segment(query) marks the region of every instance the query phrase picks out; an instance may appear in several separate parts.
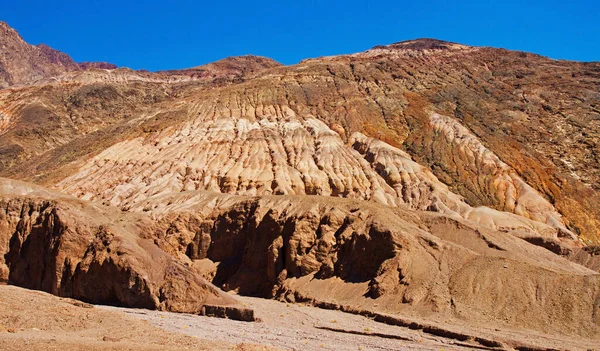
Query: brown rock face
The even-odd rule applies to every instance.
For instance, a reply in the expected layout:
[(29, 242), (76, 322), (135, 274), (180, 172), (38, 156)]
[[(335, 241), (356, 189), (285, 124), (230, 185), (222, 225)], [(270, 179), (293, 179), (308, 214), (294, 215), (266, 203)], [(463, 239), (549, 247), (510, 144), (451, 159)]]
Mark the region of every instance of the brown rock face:
[[(5, 253), (0, 273), (8, 282), (94, 302), (198, 312), (205, 306), (222, 305), (210, 313), (228, 315), (226, 305), (236, 303), (208, 282), (238, 293), (421, 316), (462, 319), (465, 323), (514, 326), (591, 337), (599, 335), (600, 281), (598, 251), (592, 244), (600, 242), (597, 147), (600, 97), (600, 64), (556, 61), (531, 54), (423, 39), (376, 47), (363, 53), (307, 60), (286, 68), (269, 59), (252, 56), (230, 58), (192, 69), (154, 73), (101, 67), (44, 75), (36, 84), (0, 90), (0, 174), (52, 187), (75, 198), (4, 179), (0, 243)], [(62, 55), (38, 48), (54, 66), (65, 60)], [(7, 80), (19, 70), (2, 68)]]
[(57, 295), (77, 298), (87, 302), (194, 313), (199, 313), (205, 304), (218, 305), (230, 305), (235, 309), (236, 301), (223, 293), (200, 277), (183, 264), (160, 249), (150, 239), (142, 239), (137, 233), (117, 224), (124, 219), (118, 211), (102, 208), (20, 183), (2, 180), (3, 196), (0, 229), (2, 260), (2, 281), (32, 289), (43, 290)]

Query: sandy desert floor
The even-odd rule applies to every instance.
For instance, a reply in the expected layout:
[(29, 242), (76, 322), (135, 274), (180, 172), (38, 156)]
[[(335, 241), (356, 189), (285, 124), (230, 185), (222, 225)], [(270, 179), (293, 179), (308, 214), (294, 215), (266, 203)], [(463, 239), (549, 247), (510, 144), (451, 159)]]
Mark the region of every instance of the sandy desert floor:
[(288, 350), (434, 350), (438, 351), (488, 349), (547, 350), (555, 349), (568, 350), (590, 350), (599, 349), (596, 341), (546, 335), (527, 331), (490, 329), (486, 328), (476, 329), (455, 325), (449, 326), (449, 330), (491, 340), (498, 340), (504, 344), (500, 347), (487, 347), (473, 340), (462, 341), (449, 337), (442, 337), (423, 331), (381, 323), (369, 318), (339, 311), (323, 309), (305, 305), (283, 303), (278, 301), (247, 297), (239, 297), (248, 306), (255, 310), (260, 322), (252, 323), (184, 314), (103, 306), (97, 306), (103, 310), (124, 312), (131, 316), (146, 321), (163, 330), (217, 342), (257, 344)]
[(245, 322), (185, 314), (104, 306), (95, 306), (71, 299), (59, 298), (43, 292), (27, 290), (11, 286), (0, 286), (0, 350), (238, 350), (242, 351), (269, 350), (442, 350), (505, 349), (534, 350), (556, 349), (581, 350), (594, 350), (594, 341), (579, 340), (516, 331), (480, 329), (476, 330), (453, 326), (453, 330), (494, 340), (511, 341), (499, 348), (487, 347), (473, 340), (458, 340), (454, 338), (438, 336), (425, 331), (379, 323), (369, 318), (339, 311), (322, 309), (306, 305), (288, 304), (276, 301), (245, 297), (240, 297), (245, 304), (255, 310), (260, 322)]

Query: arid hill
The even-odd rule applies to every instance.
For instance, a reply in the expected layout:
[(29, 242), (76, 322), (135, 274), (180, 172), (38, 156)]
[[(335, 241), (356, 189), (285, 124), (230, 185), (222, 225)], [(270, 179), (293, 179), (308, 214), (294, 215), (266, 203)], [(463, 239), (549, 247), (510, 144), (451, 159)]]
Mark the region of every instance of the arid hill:
[[(220, 291), (361, 310), (458, 321), (475, 326), (534, 329), (538, 331), (597, 338), (600, 333), (600, 257), (597, 245), (600, 241), (600, 165), (596, 156), (600, 115), (600, 63), (557, 61), (527, 53), (467, 46), (428, 38), (376, 47), (363, 53), (310, 59), (288, 67), (258, 56), (235, 57), (187, 70), (146, 72), (86, 63), (5, 80), (8, 87), (0, 91), (0, 168), (3, 209), (0, 213), (0, 243), (3, 278), (14, 284), (93, 302), (198, 313), (207, 305), (230, 306), (239, 313), (249, 313), (233, 297)], [(17, 34), (5, 25), (10, 41)]]

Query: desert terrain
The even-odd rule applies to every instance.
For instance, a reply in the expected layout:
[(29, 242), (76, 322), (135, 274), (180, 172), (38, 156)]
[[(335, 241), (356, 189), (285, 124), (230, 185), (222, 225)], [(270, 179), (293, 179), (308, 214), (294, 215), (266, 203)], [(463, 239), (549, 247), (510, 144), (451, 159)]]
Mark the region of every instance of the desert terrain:
[(289, 67), (259, 56), (232, 57), (189, 69), (153, 72), (132, 70), (103, 62), (75, 63), (68, 55), (44, 45), (29, 45), (7, 24), (0, 21), (0, 282), (3, 349), (36, 349), (44, 345), (58, 349), (353, 349), (515, 349), (520, 350), (595, 349), (600, 341), (600, 166), (597, 156), (600, 113), (600, 63), (554, 60), (530, 53), (422, 39), (377, 46), (360, 53), (307, 59)]

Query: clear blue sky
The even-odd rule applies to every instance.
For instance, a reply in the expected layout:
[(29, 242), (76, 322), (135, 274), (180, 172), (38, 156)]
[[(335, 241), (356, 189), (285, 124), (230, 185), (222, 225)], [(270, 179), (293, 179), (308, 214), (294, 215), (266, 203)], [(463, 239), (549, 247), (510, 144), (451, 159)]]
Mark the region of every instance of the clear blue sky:
[(26, 41), (35, 44), (43, 43), (69, 54), (77, 61), (106, 61), (133, 68), (155, 70), (191, 67), (233, 55), (254, 54), (270, 57), (285, 64), (293, 64), (305, 58), (362, 51), (376, 45), (423, 37), (429, 37), (473, 45), (492, 46), (533, 52), (554, 58), (587, 61), (600, 61), (600, 2), (587, 0), (575, 1), (480, 0), (476, 1), (371, 1), (357, 0), (335, 1), (226, 1), (148, 0), (144, 1), (84, 0), (1, 0), (0, 5), (0, 18), (19, 31)]

